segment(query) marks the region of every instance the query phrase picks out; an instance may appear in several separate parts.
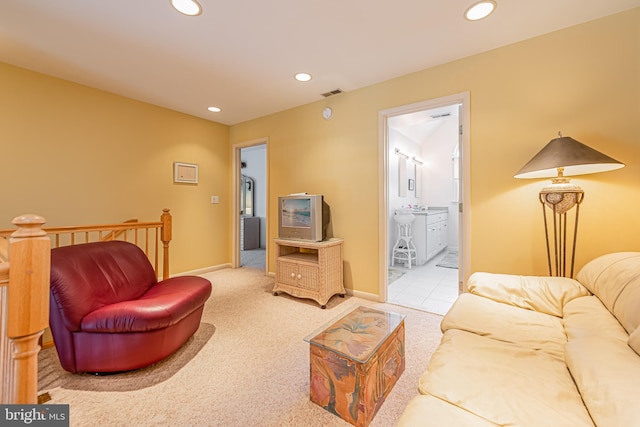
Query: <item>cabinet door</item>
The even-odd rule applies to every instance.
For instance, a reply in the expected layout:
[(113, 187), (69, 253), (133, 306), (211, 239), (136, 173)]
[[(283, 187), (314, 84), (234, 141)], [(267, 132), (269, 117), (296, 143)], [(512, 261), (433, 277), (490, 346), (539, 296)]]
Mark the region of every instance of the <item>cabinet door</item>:
[(317, 291), (319, 290), (319, 271), (318, 267), (282, 261), (277, 261), (277, 281), (284, 284), (296, 287), (296, 288)]
[[(427, 260), (427, 231), (428, 227), (427, 222), (427, 215), (415, 215), (416, 217), (412, 225), (412, 233), (413, 241), (416, 247), (417, 257), (416, 265), (423, 265)], [(394, 238), (398, 237), (397, 226), (395, 230)]]
[(447, 247), (448, 245), (448, 222), (449, 221), (445, 220), (440, 223), (440, 230), (439, 228), (440, 236), (439, 240), (440, 244), (440, 248), (443, 249)]
[(298, 282), (297, 286), (301, 288), (312, 290), (319, 290), (319, 272), (318, 267), (309, 266), (305, 265), (299, 265), (298, 270), (298, 274), (297, 278)]
[(277, 276), (276, 278), (278, 282), (285, 284), (296, 286), (298, 285), (298, 264), (281, 261), (277, 261), (277, 266), (276, 270)]
[(427, 232), (427, 259), (431, 259), (438, 251), (438, 233), (436, 224), (428, 225)]

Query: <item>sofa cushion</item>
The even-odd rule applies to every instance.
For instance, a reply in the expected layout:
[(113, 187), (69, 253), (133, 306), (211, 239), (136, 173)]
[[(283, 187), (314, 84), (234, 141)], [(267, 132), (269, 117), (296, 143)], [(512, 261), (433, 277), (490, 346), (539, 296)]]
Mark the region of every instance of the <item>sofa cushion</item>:
[(640, 377), (640, 358), (627, 344), (626, 340), (607, 336), (603, 334), (598, 334), (592, 336), (579, 338), (569, 341), (566, 347), (566, 355), (567, 365), (575, 380), (584, 402), (596, 425), (601, 426), (640, 426), (640, 408), (638, 404), (639, 390), (638, 384)]
[(628, 335), (624, 329), (616, 319), (611, 314), (597, 297), (593, 295), (574, 299), (565, 305), (564, 312), (563, 321), (565, 332), (569, 341), (580, 338), (595, 336), (603, 336), (617, 339), (624, 342), (628, 339)]
[(618, 320), (630, 335), (640, 324), (640, 252), (620, 252), (605, 255), (592, 260), (583, 267), (576, 276), (578, 280), (602, 301), (606, 307)]
[(545, 353), (463, 331), (452, 329), (445, 332), (440, 345), (431, 358), (428, 368), (419, 381), (419, 391), (423, 394), (429, 394), (462, 408), (482, 418), (499, 425), (540, 426), (541, 420), (548, 426), (594, 426), (565, 363)]
[(108, 241), (60, 247), (51, 250), (51, 295), (60, 309), (65, 327), (72, 332), (80, 329), (80, 324), (85, 315), (109, 304), (136, 299), (142, 295), (157, 282), (154, 270), (143, 251), (134, 244), (123, 241)]
[(562, 316), (562, 307), (569, 301), (577, 297), (589, 295), (589, 291), (574, 279), (557, 277), (520, 276), (516, 275), (476, 272), (469, 277), (468, 284), (469, 292), (489, 298), (499, 302), (560, 317)]
[(83, 332), (123, 333), (132, 332), (142, 332), (165, 328), (179, 322), (205, 303), (211, 292), (210, 282), (204, 278), (192, 276), (182, 276), (173, 278), (160, 282), (139, 298), (131, 301), (124, 301), (99, 308), (82, 319), (81, 328)]
[(443, 332), (450, 329), (458, 329), (495, 339), (519, 345), (523, 347), (543, 351), (564, 362), (564, 347), (566, 343), (566, 337), (561, 318), (530, 310), (523, 309), (476, 295), (467, 293), (459, 296), (441, 322), (441, 328)]
[(639, 355), (640, 355), (640, 327), (639, 327), (629, 336), (628, 343), (631, 348)]
[(427, 421), (429, 425), (438, 426), (473, 427), (496, 427), (496, 425), (465, 410), (442, 400), (429, 395), (418, 395), (409, 402), (397, 424), (396, 427), (413, 427), (425, 425)]

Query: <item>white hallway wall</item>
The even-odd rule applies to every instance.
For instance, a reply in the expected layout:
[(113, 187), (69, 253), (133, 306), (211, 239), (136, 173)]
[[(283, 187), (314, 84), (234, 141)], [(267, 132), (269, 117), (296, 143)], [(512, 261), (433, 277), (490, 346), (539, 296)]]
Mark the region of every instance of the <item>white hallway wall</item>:
[(255, 216), (260, 218), (260, 248), (266, 248), (266, 231), (267, 227), (266, 220), (266, 197), (267, 193), (266, 182), (266, 145), (259, 145), (241, 149), (241, 161), (246, 163), (246, 167), (241, 169), (241, 174), (249, 177), (254, 180), (254, 190)]

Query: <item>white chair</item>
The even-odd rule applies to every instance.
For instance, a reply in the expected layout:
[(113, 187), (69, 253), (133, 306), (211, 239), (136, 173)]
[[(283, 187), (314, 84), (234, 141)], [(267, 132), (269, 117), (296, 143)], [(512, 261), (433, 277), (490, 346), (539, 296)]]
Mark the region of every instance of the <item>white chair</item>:
[(394, 217), (394, 219), (397, 225), (398, 237), (393, 249), (392, 254), (391, 266), (394, 266), (396, 260), (400, 262), (404, 262), (407, 267), (411, 270), (411, 263), (417, 261), (417, 251), (412, 239), (412, 223), (416, 217), (412, 214), (407, 212), (397, 211)]

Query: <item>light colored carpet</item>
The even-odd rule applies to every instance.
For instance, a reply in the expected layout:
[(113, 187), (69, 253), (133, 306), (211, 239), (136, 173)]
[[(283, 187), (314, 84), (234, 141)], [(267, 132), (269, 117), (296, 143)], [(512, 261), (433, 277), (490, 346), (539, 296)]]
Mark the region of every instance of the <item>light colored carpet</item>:
[(294, 298), (281, 293), (278, 297), (272, 295), (273, 279), (256, 269), (224, 269), (204, 275), (213, 282), (213, 293), (206, 305), (200, 329), (184, 346), (166, 360), (141, 370), (109, 376), (73, 375), (61, 369), (54, 348), (43, 350), (40, 355), (39, 386), (40, 392), (49, 391), (52, 404), (70, 404), (71, 426), (266, 426), (347, 426), (351, 425), (309, 401), (309, 344), (304, 341), (304, 337), (337, 316), (360, 305), (367, 305), (406, 314), (406, 369), (376, 416), (371, 426), (394, 426), (411, 397), (417, 396), (418, 381), (441, 337), (439, 316), (389, 304), (380, 304), (354, 297), (332, 297), (324, 311), (313, 301)]

